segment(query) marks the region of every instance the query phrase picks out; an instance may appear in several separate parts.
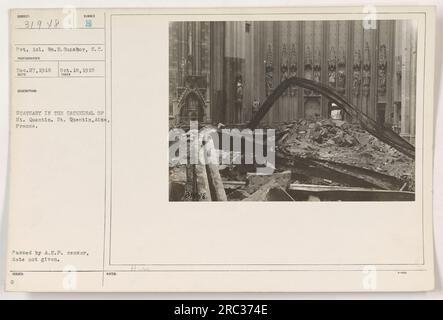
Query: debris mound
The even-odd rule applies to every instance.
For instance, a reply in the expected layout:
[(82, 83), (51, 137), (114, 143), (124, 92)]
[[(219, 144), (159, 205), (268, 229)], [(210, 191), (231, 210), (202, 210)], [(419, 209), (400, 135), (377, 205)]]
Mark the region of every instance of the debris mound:
[(409, 158), (390, 146), (379, 140), (361, 128), (359, 124), (346, 122), (348, 121), (327, 119), (318, 121), (303, 119), (279, 126), (276, 131), (277, 141), (277, 147), (289, 154), (303, 158), (327, 160), (359, 167), (392, 176), (402, 180), (407, 184), (407, 190), (414, 190), (415, 172), (414, 160)]

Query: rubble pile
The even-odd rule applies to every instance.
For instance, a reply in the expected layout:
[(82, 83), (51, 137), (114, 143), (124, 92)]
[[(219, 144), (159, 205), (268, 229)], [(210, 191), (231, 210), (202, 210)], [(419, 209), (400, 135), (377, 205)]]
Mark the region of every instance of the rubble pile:
[[(326, 119), (317, 121), (301, 119), (293, 122), (282, 124), (276, 127), (276, 155), (275, 172), (271, 175), (257, 174), (256, 164), (221, 164), (214, 167), (206, 165), (205, 179), (201, 180), (197, 170), (190, 174), (184, 164), (170, 165), (169, 171), (170, 181), (170, 201), (185, 201), (189, 195), (189, 188), (194, 178), (198, 187), (203, 190), (205, 186), (210, 185), (205, 192), (213, 194), (218, 181), (218, 189), (226, 201), (298, 201), (307, 194), (309, 202), (316, 197), (315, 192), (322, 192), (328, 188), (329, 192), (340, 192), (335, 187), (358, 192), (358, 188), (363, 188), (413, 192), (415, 188), (415, 161), (362, 129), (360, 125), (341, 120)], [(242, 159), (242, 154), (238, 152), (214, 149), (214, 154), (220, 159)], [(368, 197), (363, 194), (358, 194), (360, 198)], [(345, 197), (345, 192), (336, 197)], [(376, 197), (387, 197), (380, 193)], [(324, 193), (323, 199), (329, 199)]]
[(311, 121), (303, 119), (292, 123), (281, 126), (276, 130), (277, 139), (277, 147), (295, 156), (307, 158), (327, 160), (367, 169), (396, 177), (408, 183), (409, 189), (413, 189), (414, 174), (414, 160), (409, 158), (365, 131), (358, 124), (350, 123), (345, 121), (328, 119), (319, 121)]

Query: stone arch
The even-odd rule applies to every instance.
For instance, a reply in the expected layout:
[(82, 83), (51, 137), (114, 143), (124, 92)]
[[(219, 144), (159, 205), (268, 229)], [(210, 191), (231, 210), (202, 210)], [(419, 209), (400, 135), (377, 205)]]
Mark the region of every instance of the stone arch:
[(198, 121), (200, 122), (204, 121), (205, 115), (205, 109), (206, 103), (204, 99), (200, 93), (197, 89), (187, 89), (180, 98), (178, 102), (178, 113), (180, 122), (187, 122), (191, 120)]

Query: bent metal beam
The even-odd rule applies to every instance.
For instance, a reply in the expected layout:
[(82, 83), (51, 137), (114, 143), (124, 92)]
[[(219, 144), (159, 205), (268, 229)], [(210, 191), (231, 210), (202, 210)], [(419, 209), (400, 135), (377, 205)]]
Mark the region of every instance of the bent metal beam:
[(254, 117), (248, 124), (248, 128), (255, 129), (262, 119), (288, 87), (293, 86), (298, 86), (302, 88), (316, 91), (325, 96), (340, 106), (354, 119), (358, 120), (363, 129), (400, 152), (411, 158), (415, 158), (415, 147), (409, 143), (388, 127), (381, 126), (374, 120), (369, 117), (364, 113), (360, 111), (339, 94), (334, 89), (320, 83), (310, 80), (297, 77), (291, 77), (280, 83), (272, 93), (267, 97)]

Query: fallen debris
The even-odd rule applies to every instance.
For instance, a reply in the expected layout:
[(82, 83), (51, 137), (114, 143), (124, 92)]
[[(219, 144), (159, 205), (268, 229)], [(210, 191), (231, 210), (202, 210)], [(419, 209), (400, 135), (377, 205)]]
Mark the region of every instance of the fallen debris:
[[(257, 173), (257, 166), (253, 164), (240, 164), (172, 165), (170, 169), (170, 201), (177, 201), (387, 201), (393, 200), (404, 201), (414, 201), (415, 161), (362, 129), (360, 125), (343, 120), (328, 119), (320, 120), (302, 119), (276, 126), (276, 160), (274, 173), (267, 175)], [(244, 157), (239, 151), (215, 149), (209, 145), (209, 154), (220, 159)]]
[(193, 192), (194, 200), (201, 201), (211, 201), (211, 195), (209, 183), (207, 174), (206, 167), (205, 165), (197, 164), (198, 165), (194, 165), (194, 171), (196, 182), (196, 191)]
[(249, 193), (244, 190), (238, 189), (235, 190), (228, 194), (228, 200), (233, 201), (239, 201), (249, 197), (250, 195)]
[(261, 186), (258, 190), (248, 197), (242, 200), (245, 201), (296, 201), (278, 184), (273, 181), (269, 181), (269, 182)]
[[(329, 119), (318, 121), (313, 121), (302, 119), (279, 127), (277, 132), (284, 132), (285, 138), (281, 140), (277, 147), (279, 152), (287, 159), (311, 160), (316, 163), (308, 163), (316, 166), (321, 162), (323, 166), (337, 168), (337, 164), (348, 165), (341, 172), (351, 174), (352, 168), (366, 169), (367, 178), (373, 171), (379, 178), (388, 176), (387, 181), (381, 183), (375, 183), (376, 186), (388, 189), (398, 189), (406, 183), (404, 190), (414, 191), (415, 169), (414, 160), (402, 154), (393, 148), (369, 134), (358, 125), (338, 120)], [(313, 181), (304, 181), (309, 184)], [(315, 180), (314, 184), (319, 183)]]
[(258, 190), (261, 186), (266, 184), (272, 181), (274, 183), (282, 188), (286, 189), (289, 185), (291, 181), (291, 177), (292, 175), (291, 171), (288, 170), (283, 172), (277, 172), (271, 175), (266, 175), (254, 172), (247, 173), (246, 178), (246, 184), (245, 191), (251, 194)]
[(212, 139), (209, 139), (206, 143), (205, 148), (206, 146), (206, 158), (207, 162), (206, 169), (208, 176), (209, 187), (212, 197), (213, 201), (227, 201), (227, 197), (225, 191), (221, 176), (220, 175), (218, 162), (216, 160), (218, 153), (215, 149)]
[(354, 187), (328, 186), (299, 184), (291, 184), (287, 192), (297, 201), (334, 201), (338, 200), (345, 201), (415, 201), (415, 193), (410, 192), (387, 190), (377, 190), (365, 188)]
[(338, 105), (350, 116), (357, 122), (360, 124), (361, 128), (375, 137), (399, 151), (403, 154), (413, 159), (415, 158), (415, 147), (401, 137), (390, 128), (381, 126), (373, 119), (368, 116), (350, 103), (341, 95), (337, 93), (334, 89), (326, 85), (307, 79), (296, 77), (290, 77), (279, 84), (265, 100), (253, 118), (248, 124), (247, 127), (254, 130), (278, 98), (286, 91), (289, 86), (294, 85), (299, 86), (305, 89), (312, 90), (326, 97)]

